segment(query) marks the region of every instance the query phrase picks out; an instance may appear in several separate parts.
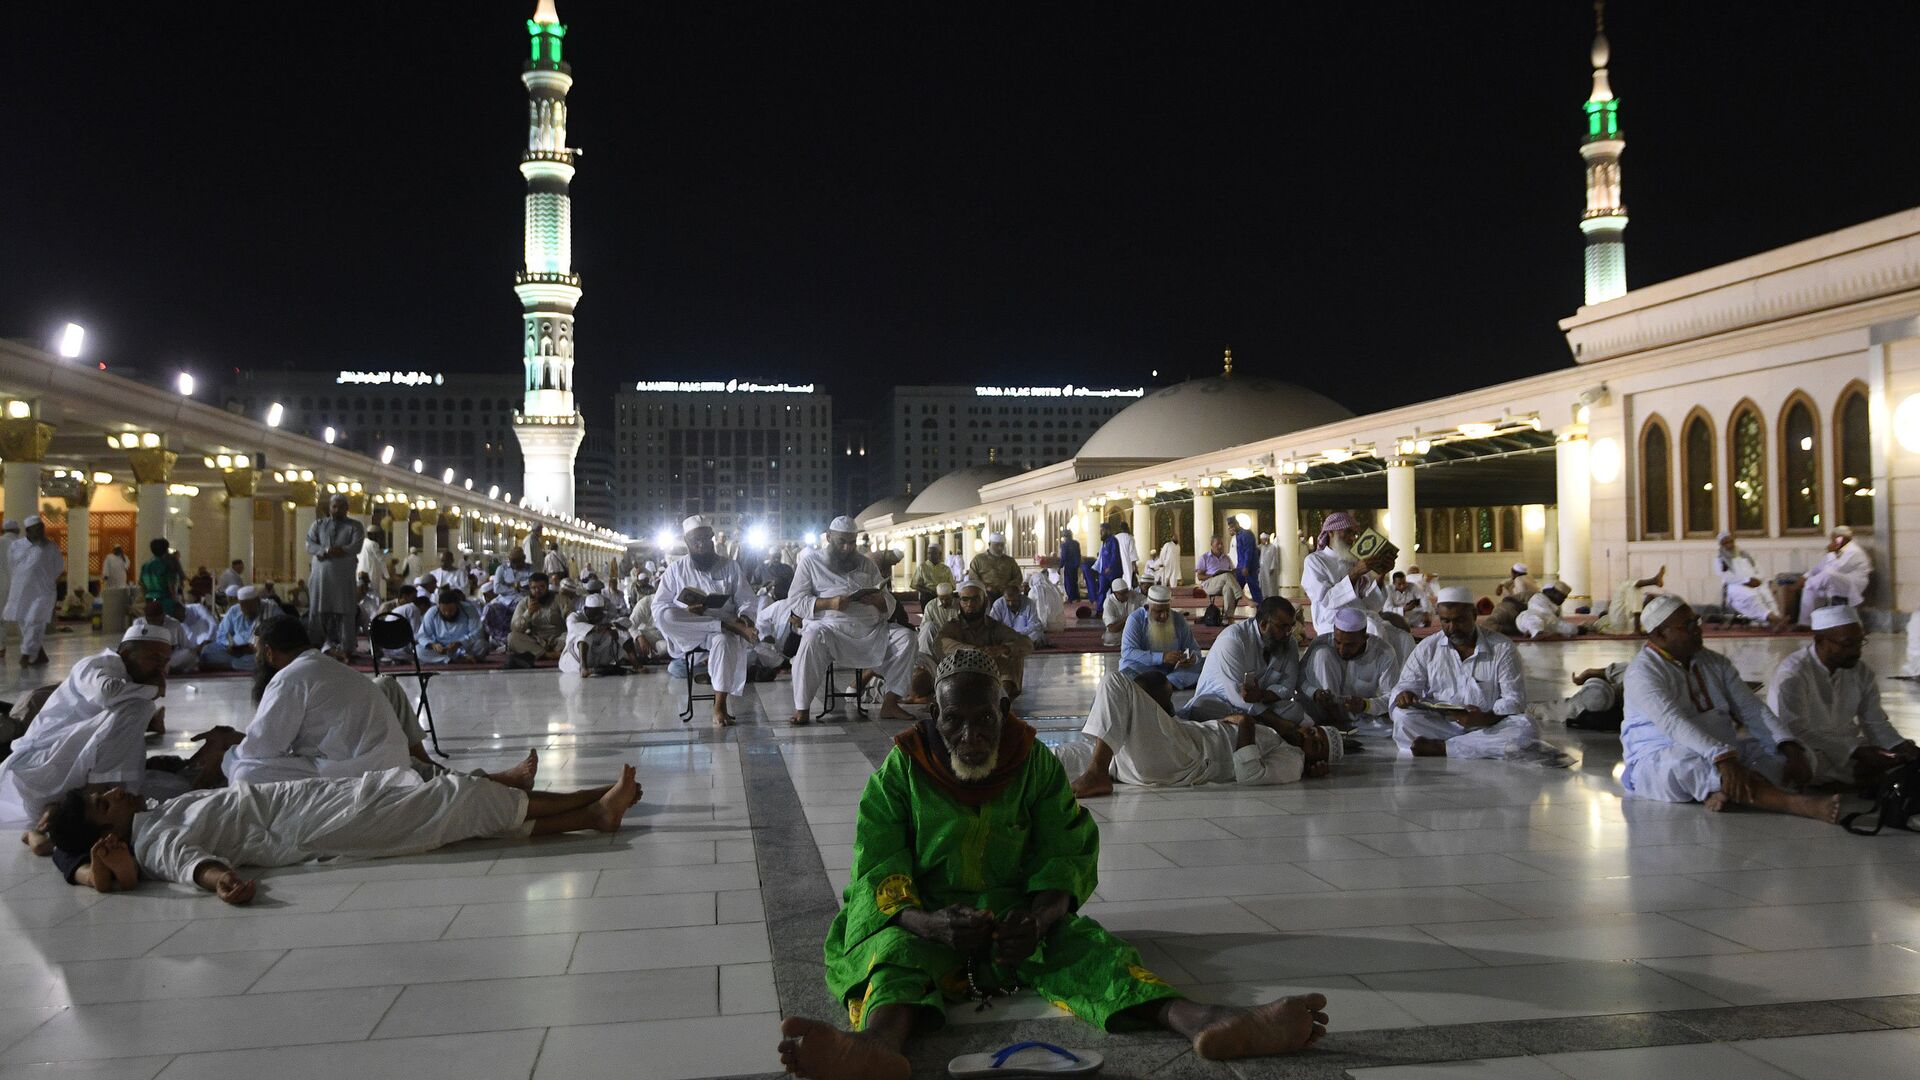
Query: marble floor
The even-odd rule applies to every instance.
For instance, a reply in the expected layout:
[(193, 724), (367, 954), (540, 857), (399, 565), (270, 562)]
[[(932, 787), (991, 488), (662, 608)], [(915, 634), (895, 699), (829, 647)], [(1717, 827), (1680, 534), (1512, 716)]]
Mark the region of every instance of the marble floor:
[[(243, 1077), (667, 1078), (770, 1074), (781, 1014), (839, 1015), (821, 983), (819, 941), (848, 873), (854, 803), (897, 726), (851, 718), (790, 730), (790, 683), (751, 686), (742, 726), (723, 734), (682, 722), (663, 673), (606, 681), (532, 673), (447, 675), (431, 688), (444, 746), (457, 768), (502, 766), (537, 747), (543, 786), (566, 788), (610, 781), (621, 763), (637, 764), (646, 796), (620, 835), (462, 845), (418, 858), (267, 871), (262, 901), (236, 909), (185, 888), (157, 886), (110, 897), (70, 888), (14, 843), (0, 861), (0, 1079)], [(1348, 758), (1339, 777), (1290, 787), (1121, 793), (1089, 804), (1102, 827), (1101, 886), (1084, 912), (1138, 943), (1151, 969), (1199, 999), (1235, 1003), (1312, 989), (1329, 996), (1333, 1035), (1313, 1054), (1226, 1066), (1198, 1061), (1176, 1040), (1153, 1034), (1100, 1035), (1030, 996), (981, 1012), (962, 1005), (917, 1054), (918, 1075), (939, 1076), (949, 1055), (1027, 1037), (1102, 1050), (1111, 1076), (1628, 1078), (1893, 1076), (1911, 1069), (1920, 1040), (1920, 835), (1851, 836), (1807, 821), (1621, 801), (1617, 741), (1547, 725), (1548, 736), (1582, 755), (1571, 771), (1470, 762), (1398, 761), (1381, 744)], [(1042, 656), (1030, 663), (1027, 708), (1049, 742), (1070, 738), (1112, 656)], [(166, 750), (186, 747), (186, 732), (246, 719), (246, 680), (209, 677), (170, 685)], [(1558, 699), (1569, 671), (1627, 656), (1626, 642), (1525, 646), (1530, 695)], [(1739, 639), (1722, 644), (1755, 680), (1803, 639)], [(1920, 734), (1920, 689), (1882, 682), (1901, 729)], [(101, 640), (63, 633), (52, 641), (53, 678)], [(1902, 639), (1875, 638), (1868, 657), (1882, 672), (1898, 671)], [(34, 684), (6, 668), (0, 695)]]

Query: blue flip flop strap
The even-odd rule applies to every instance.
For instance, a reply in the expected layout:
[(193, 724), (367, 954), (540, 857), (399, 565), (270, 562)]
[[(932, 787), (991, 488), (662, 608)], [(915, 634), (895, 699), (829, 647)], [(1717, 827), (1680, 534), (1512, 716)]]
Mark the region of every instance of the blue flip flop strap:
[(1059, 1055), (1072, 1062), (1078, 1062), (1082, 1060), (1066, 1049), (1053, 1044), (1037, 1041), (1027, 1041), (1008, 1046), (995, 1054), (991, 1062), (991, 1068), (999, 1069), (1014, 1055), (1026, 1049), (1043, 1049)]

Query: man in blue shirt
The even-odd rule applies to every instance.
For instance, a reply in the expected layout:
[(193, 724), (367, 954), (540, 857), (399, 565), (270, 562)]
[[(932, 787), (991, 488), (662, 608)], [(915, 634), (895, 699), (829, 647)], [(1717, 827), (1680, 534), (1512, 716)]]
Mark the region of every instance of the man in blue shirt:
[(491, 651), (492, 643), (482, 626), (479, 614), (466, 602), (462, 593), (452, 588), (444, 588), (438, 593), (436, 605), (422, 616), (416, 636), (416, 644), (420, 662), (424, 664), (445, 664), (455, 660), (480, 661)]
[(1229, 516), (1229, 528), (1232, 534), (1232, 544), (1235, 561), (1235, 575), (1242, 588), (1246, 590), (1254, 604), (1258, 605), (1264, 598), (1259, 579), (1260, 555), (1257, 539), (1251, 530), (1240, 525), (1237, 516)]
[(236, 601), (223, 615), (211, 639), (201, 650), (200, 658), (203, 668), (232, 670), (246, 672), (254, 670), (256, 664), (253, 641), (255, 629), (262, 615), (262, 607), (257, 586), (247, 585), (236, 590)]
[(1200, 650), (1185, 617), (1171, 609), (1171, 591), (1167, 586), (1156, 584), (1147, 590), (1148, 605), (1130, 615), (1123, 631), (1121, 649), (1121, 671), (1136, 676), (1147, 670), (1161, 671), (1175, 689), (1191, 689), (1198, 683)]
[(1063, 528), (1060, 532), (1060, 543), (1058, 553), (1059, 563), (1068, 601), (1077, 602), (1080, 598), (1080, 574), (1082, 558), (1081, 548), (1070, 529)]

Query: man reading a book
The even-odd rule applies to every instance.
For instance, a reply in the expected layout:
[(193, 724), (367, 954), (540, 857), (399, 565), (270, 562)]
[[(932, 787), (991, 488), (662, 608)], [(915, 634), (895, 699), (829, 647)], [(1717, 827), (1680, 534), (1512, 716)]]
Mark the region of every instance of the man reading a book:
[(671, 657), (686, 664), (689, 651), (705, 648), (707, 670), (714, 695), (712, 717), (715, 727), (731, 726), (735, 721), (728, 709), (729, 698), (744, 691), (751, 648), (760, 638), (751, 621), (742, 616), (742, 610), (750, 605), (753, 597), (745, 570), (732, 558), (717, 553), (713, 528), (707, 518), (695, 514), (683, 520), (683, 537), (688, 553), (668, 564), (658, 590), (651, 599), (654, 622), (666, 642)]
[(882, 719), (912, 719), (899, 702), (909, 691), (916, 650), (914, 631), (891, 620), (897, 605), (884, 572), (855, 546), (857, 526), (850, 517), (840, 516), (828, 526), (826, 547), (802, 552), (789, 595), (794, 614), (804, 619), (801, 643), (792, 663), (795, 708), (792, 724), (808, 724), (810, 703), (824, 688), (830, 664), (857, 671), (872, 670), (883, 681)]

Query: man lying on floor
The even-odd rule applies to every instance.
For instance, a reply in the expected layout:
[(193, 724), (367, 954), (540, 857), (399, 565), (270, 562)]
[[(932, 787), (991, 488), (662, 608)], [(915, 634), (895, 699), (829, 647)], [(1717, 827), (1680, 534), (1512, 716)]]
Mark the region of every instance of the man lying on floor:
[[(1114, 781), (1145, 786), (1181, 787), (1212, 783), (1278, 784), (1327, 775), (1345, 747), (1338, 732), (1281, 718), (1238, 713), (1207, 721), (1183, 721), (1174, 714), (1171, 684), (1164, 674), (1153, 670), (1134, 677), (1115, 670), (1103, 677), (1083, 732), (1090, 738), (1065, 744), (1055, 752), (1080, 799), (1112, 794)], [(1257, 625), (1254, 620), (1245, 620), (1232, 629)]]
[(481, 778), (448, 773), (424, 782), (406, 767), (355, 777), (294, 780), (188, 793), (156, 807), (119, 787), (105, 792), (70, 791), (48, 814), (48, 832), (60, 853), (89, 859), (69, 880), (105, 893), (133, 889), (142, 878), (194, 884), (230, 904), (249, 904), (258, 893), (258, 884), (234, 871), (239, 866), (286, 866), (323, 858), (380, 858), (422, 853), (465, 839), (525, 837), (588, 829), (613, 833), (641, 794), (633, 766), (626, 765), (616, 785), (568, 793), (529, 792)]
[(987, 996), (1026, 986), (1102, 1029), (1128, 1024), (1165, 1028), (1189, 1040), (1203, 1059), (1235, 1058), (1299, 1050), (1324, 1035), (1326, 999), (1317, 994), (1281, 999), (1248, 1009), (1194, 1003), (1145, 969), (1136, 950), (1074, 911), (1096, 888), (1098, 827), (1073, 796), (1061, 765), (1015, 716), (992, 659), (975, 650), (957, 650), (942, 661), (937, 677), (935, 716), (906, 731), (867, 785), (859, 805), (850, 885), (824, 945), (828, 986), (848, 1010), (852, 1032), (801, 1016), (784, 1019), (779, 1054), (788, 1072), (817, 1080), (908, 1080), (912, 1067), (902, 1052), (911, 1033), (940, 1027), (949, 995)]

